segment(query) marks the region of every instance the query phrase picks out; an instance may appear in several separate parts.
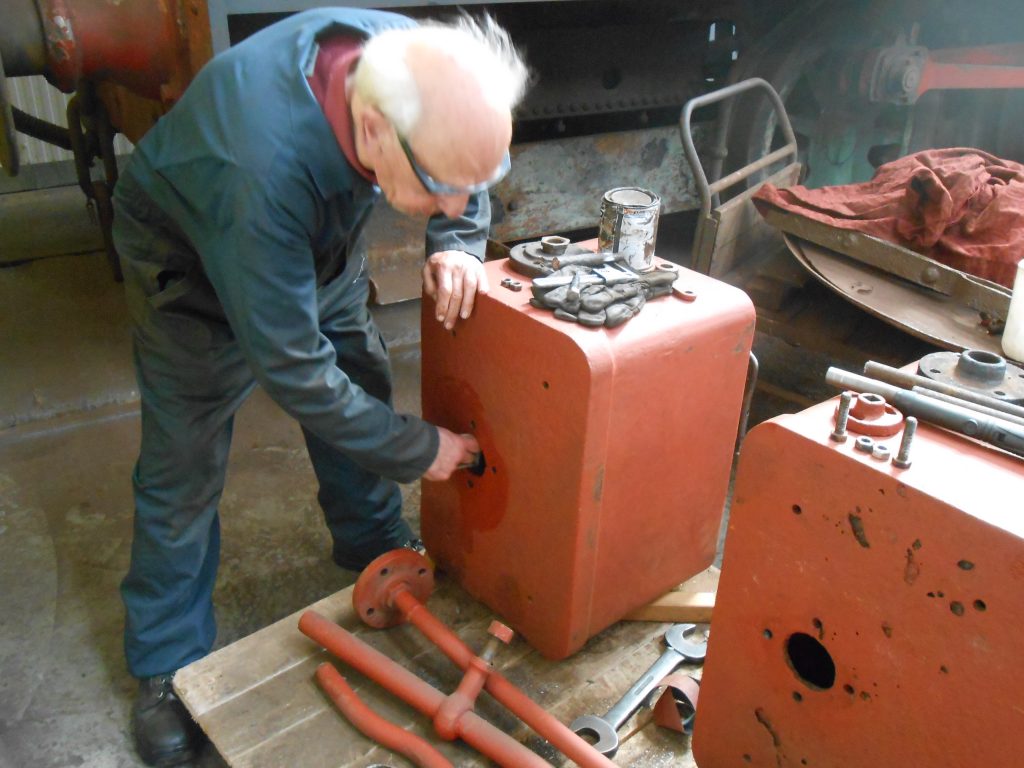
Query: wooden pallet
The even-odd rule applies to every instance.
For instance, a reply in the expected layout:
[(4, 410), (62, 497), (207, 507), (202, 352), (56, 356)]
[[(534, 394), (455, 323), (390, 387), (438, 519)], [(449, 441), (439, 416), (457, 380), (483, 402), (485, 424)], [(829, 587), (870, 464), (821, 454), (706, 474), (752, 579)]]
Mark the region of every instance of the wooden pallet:
[[(230, 766), (367, 767), (378, 763), (402, 768), (410, 762), (365, 738), (336, 711), (314, 682), (314, 669), (330, 656), (297, 630), (299, 612), (181, 669), (173, 682), (180, 697)], [(647, 621), (623, 621), (601, 633), (570, 659), (554, 662), (544, 659), (517, 637), (495, 660), (504, 675), (533, 699), (566, 724), (581, 714), (604, 714), (661, 654), (666, 623)], [(310, 606), (446, 693), (454, 690), (462, 673), (411, 625), (376, 631), (362, 624), (351, 607), (351, 586)], [(622, 766), (694, 766), (687, 735), (654, 726), (646, 709), (620, 730), (622, 744), (613, 762)], [(441, 750), (456, 766), (485, 766), (491, 763), (464, 744), (441, 742), (425, 717), (335, 659), (335, 664), (365, 703), (387, 719), (424, 737)], [(442, 576), (427, 607), (474, 649), (482, 649), (492, 613)], [(524, 742), (557, 767), (572, 764), (485, 693), (478, 702), (477, 711), (490, 722)], [(704, 573), (696, 591), (706, 593), (710, 577)], [(699, 666), (688, 671), (699, 677)]]

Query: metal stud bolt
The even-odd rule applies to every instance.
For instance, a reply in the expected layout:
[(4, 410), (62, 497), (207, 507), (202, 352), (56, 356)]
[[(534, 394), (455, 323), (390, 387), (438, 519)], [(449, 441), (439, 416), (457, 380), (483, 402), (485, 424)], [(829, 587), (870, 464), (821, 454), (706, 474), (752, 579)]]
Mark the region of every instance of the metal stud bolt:
[(911, 465), (910, 454), (911, 445), (915, 434), (918, 422), (917, 418), (909, 415), (905, 420), (903, 435), (897, 454), (892, 463), (898, 468), (905, 469)]
[(844, 443), (847, 439), (846, 427), (853, 396), (851, 392), (846, 391), (841, 394), (837, 413), (835, 419), (835, 425), (834, 429), (830, 435), (831, 440), (838, 443)]

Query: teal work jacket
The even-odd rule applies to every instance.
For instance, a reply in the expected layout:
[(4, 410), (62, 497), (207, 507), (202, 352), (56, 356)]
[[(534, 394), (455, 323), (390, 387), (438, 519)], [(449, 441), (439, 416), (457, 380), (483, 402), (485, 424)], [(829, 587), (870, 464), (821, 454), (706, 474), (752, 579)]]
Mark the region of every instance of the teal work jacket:
[[(437, 429), (415, 417), (400, 415), (350, 382), (337, 366), (334, 349), (318, 327), (318, 290), (332, 279), (365, 280), (365, 252), (359, 241), (365, 222), (382, 192), (350, 166), (306, 80), (318, 50), (317, 40), (334, 33), (368, 37), (385, 29), (415, 25), (405, 16), (369, 10), (327, 8), (298, 13), (266, 28), (214, 58), (200, 72), (179, 101), (140, 141), (118, 187), (123, 195), (139, 189), (164, 213), (191, 247), (174, 253), (169, 263), (157, 254), (144, 254), (134, 273), (146, 275), (158, 310), (199, 317), (238, 342), (259, 383), (287, 411), (309, 429), (369, 469), (404, 483), (419, 477), (436, 457)], [(461, 249), (483, 259), (490, 209), (486, 192), (471, 197), (465, 213), (455, 220), (435, 215), (426, 226), (427, 253)]]

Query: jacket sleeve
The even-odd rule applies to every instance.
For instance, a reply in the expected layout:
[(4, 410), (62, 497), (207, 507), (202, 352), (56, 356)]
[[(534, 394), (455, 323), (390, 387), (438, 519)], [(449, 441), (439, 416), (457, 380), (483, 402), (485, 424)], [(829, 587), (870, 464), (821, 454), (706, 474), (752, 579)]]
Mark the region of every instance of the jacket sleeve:
[(465, 212), (459, 217), (452, 220), (441, 214), (431, 217), (426, 228), (426, 252), (428, 256), (434, 253), (451, 250), (465, 251), (483, 262), (491, 215), (490, 200), (486, 190), (470, 197)]
[(365, 468), (400, 482), (411, 482), (423, 474), (436, 457), (439, 442), (438, 429), (417, 417), (398, 414), (388, 405), (365, 392), (338, 367), (335, 350), (319, 328), (315, 267), (307, 230), (292, 206), (294, 199), (278, 190), (271, 195), (255, 178), (240, 178), (220, 190), (203, 220), (210, 223), (198, 234), (196, 245), (227, 318), (257, 381), (287, 413)]

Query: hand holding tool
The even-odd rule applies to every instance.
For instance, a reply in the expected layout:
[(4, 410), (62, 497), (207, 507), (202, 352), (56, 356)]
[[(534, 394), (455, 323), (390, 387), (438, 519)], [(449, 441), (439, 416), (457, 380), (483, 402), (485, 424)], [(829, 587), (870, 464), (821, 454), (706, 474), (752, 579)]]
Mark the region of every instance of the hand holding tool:
[(675, 624), (665, 634), (667, 649), (662, 655), (629, 690), (603, 717), (584, 715), (574, 720), (570, 725), (570, 729), (577, 734), (597, 738), (593, 748), (610, 758), (617, 752), (619, 744), (617, 731), (634, 713), (664, 678), (682, 664), (688, 662), (701, 662), (705, 658), (707, 643), (694, 643), (686, 638), (697, 628), (695, 624)]

